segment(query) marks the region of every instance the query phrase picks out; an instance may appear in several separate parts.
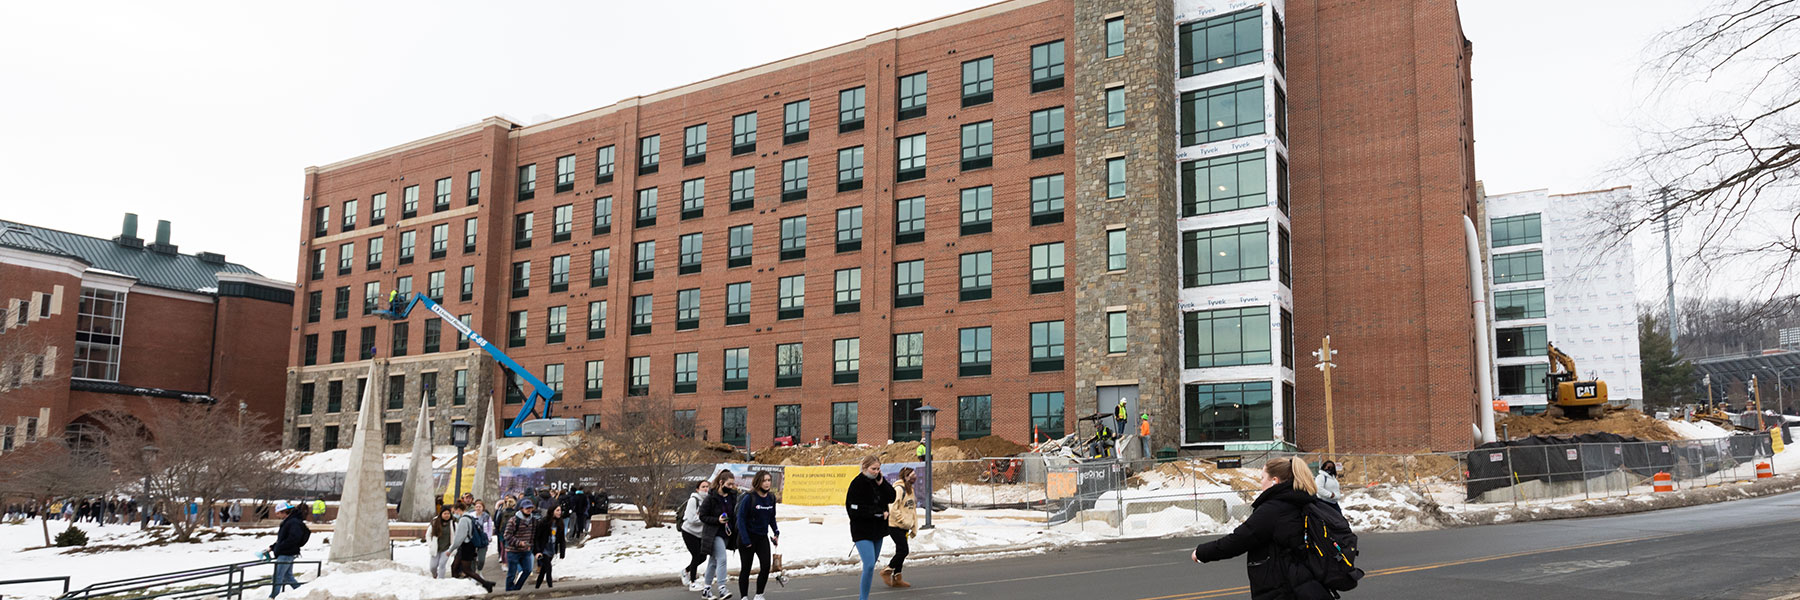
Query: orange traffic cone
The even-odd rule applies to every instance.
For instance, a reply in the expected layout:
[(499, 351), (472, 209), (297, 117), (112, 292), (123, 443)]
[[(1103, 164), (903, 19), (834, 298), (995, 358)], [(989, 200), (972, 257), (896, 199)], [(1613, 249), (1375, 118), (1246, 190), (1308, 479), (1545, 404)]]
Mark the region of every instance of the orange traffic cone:
[(1653, 477), (1654, 485), (1653, 489), (1655, 493), (1673, 492), (1674, 488), (1671, 475), (1666, 472), (1659, 472)]

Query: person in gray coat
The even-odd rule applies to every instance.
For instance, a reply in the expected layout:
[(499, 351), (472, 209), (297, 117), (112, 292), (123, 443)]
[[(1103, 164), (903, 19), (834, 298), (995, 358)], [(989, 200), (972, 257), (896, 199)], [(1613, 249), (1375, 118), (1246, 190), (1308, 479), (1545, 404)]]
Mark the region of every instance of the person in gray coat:
[(1316, 491), (1316, 498), (1324, 501), (1341, 514), (1341, 509), (1339, 502), (1341, 496), (1340, 489), (1340, 483), (1337, 477), (1338, 467), (1334, 461), (1327, 460), (1322, 463), (1315, 477)]

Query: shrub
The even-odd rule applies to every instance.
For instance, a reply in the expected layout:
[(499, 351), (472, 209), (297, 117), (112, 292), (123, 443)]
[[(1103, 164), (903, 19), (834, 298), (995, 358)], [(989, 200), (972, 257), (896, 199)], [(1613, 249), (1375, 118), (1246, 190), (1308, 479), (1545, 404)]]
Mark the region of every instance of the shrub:
[(59, 547), (84, 546), (88, 544), (88, 538), (84, 531), (70, 524), (69, 528), (58, 534), (54, 539), (54, 546)]

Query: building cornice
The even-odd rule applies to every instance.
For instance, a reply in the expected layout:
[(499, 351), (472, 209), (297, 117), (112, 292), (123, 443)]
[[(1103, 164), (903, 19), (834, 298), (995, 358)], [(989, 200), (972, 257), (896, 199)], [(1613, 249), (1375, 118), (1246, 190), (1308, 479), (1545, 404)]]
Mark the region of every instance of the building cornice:
[(59, 256), (12, 248), (0, 248), (0, 264), (9, 264), (29, 268), (52, 271), (78, 278), (83, 277), (83, 273), (88, 269), (88, 264), (80, 259), (73, 257)]

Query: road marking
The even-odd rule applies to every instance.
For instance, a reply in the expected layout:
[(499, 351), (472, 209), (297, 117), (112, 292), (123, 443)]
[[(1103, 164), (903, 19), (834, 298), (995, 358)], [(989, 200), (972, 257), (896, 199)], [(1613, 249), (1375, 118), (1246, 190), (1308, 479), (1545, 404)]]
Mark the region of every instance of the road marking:
[[(1366, 574), (1365, 578), (1407, 573), (1528, 556), (1630, 543), (1672, 537), (1679, 534), (1663, 534), (1551, 548), (1488, 556), (1430, 564), (1396, 567), (1371, 571)], [(1202, 600), (1233, 595), (1249, 591), (1248, 585), (1230, 588), (1138, 599), (1139, 600)], [(1800, 600), (1800, 594), (1793, 598), (1771, 599), (1774, 600)]]

